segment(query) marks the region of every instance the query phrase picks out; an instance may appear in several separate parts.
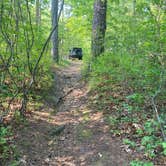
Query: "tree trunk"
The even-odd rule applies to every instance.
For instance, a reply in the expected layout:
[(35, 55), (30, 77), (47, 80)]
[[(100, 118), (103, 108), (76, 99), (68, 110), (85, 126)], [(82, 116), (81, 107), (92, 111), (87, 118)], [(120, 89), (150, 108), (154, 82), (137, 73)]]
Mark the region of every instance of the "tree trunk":
[(133, 55), (136, 55), (137, 53), (137, 32), (136, 27), (137, 23), (136, 16), (136, 5), (137, 1), (135, 0), (133, 0), (133, 13), (132, 28), (132, 32), (134, 32), (133, 37), (132, 35), (133, 41), (133, 46), (132, 51)]
[(36, 0), (36, 24), (39, 28), (41, 21), (41, 4), (40, 0)]
[(107, 4), (107, 0), (95, 0), (94, 3), (94, 12), (93, 21), (92, 38), (92, 55), (95, 57), (99, 56), (100, 54), (104, 52), (104, 42), (106, 27), (106, 18)]
[(58, 0), (52, 0), (51, 8), (52, 18), (52, 27), (53, 29), (56, 25), (57, 26), (52, 36), (52, 54), (54, 61), (58, 63), (59, 61), (59, 57), (58, 44), (59, 46), (58, 37)]

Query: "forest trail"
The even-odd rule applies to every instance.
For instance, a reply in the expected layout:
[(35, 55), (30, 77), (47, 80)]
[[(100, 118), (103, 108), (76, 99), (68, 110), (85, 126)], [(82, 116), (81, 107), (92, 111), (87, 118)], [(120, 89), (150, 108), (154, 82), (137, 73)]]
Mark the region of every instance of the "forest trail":
[[(125, 166), (129, 165), (130, 157), (122, 150), (120, 140), (111, 137), (109, 133), (109, 128), (104, 121), (102, 113), (95, 110), (90, 109), (88, 99), (88, 89), (85, 84), (81, 79), (81, 61), (72, 61), (69, 67), (58, 70), (55, 74), (55, 79), (56, 81), (54, 89), (48, 98), (53, 98), (54, 103), (49, 102), (43, 106), (37, 111), (33, 112), (33, 114), (28, 125), (17, 131), (16, 143), (20, 152), (20, 165), (23, 166)], [(56, 109), (52, 107), (50, 107), (56, 103), (59, 105)]]

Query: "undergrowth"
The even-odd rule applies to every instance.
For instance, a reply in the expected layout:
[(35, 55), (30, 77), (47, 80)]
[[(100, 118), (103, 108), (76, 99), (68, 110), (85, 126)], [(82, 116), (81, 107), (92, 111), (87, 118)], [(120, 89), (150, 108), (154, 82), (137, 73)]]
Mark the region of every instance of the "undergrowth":
[[(25, 118), (24, 116), (23, 118), (20, 112), (21, 104), (23, 94), (21, 92), (16, 95), (18, 96), (14, 96), (13, 92), (14, 92), (18, 89), (12, 84), (13, 82), (9, 79), (11, 78), (6, 77), (6, 82), (0, 84), (0, 92), (2, 91), (2, 93), (0, 93), (0, 114), (4, 115), (3, 120), (3, 126), (8, 126), (6, 127), (0, 127), (0, 165), (6, 165), (8, 162), (10, 166), (14, 166), (19, 165), (16, 157), (17, 153), (16, 151), (17, 149), (14, 144), (15, 137), (15, 133), (11, 133), (12, 129), (14, 129), (13, 131), (17, 130), (21, 125), (22, 127), (27, 124), (28, 120), (25, 120), (32, 116), (31, 115), (32, 111), (37, 110), (40, 106), (41, 108), (41, 104), (43, 97), (42, 95), (46, 92), (52, 87), (53, 81), (53, 75), (51, 69), (51, 64), (52, 66), (51, 60), (47, 59), (43, 59), (45, 60), (42, 60), (38, 69), (38, 74), (36, 78), (36, 82), (35, 84), (29, 92), (27, 101), (28, 101), (25, 114)], [(20, 73), (18, 73), (11, 69), (12, 73), (13, 73), (13, 77), (20, 77)], [(26, 72), (27, 78), (27, 82), (30, 77), (30, 73)], [(22, 87), (21, 82), (18, 81), (16, 85)], [(12, 102), (9, 101), (12, 100)]]
[(16, 163), (17, 156), (16, 150), (13, 140), (13, 134), (10, 127), (8, 127), (0, 126), (0, 165), (5, 165), (8, 161), (8, 165), (13, 166), (18, 164), (16, 164), (17, 162)]
[[(105, 119), (109, 125), (112, 136), (119, 136), (123, 139), (124, 149), (128, 153), (137, 151), (138, 155), (138, 161), (132, 161), (130, 166), (141, 165), (165, 164), (166, 148), (166, 144), (163, 140), (163, 137), (161, 131), (161, 126), (166, 134), (166, 125), (165, 121), (166, 117), (165, 112), (166, 91), (165, 84), (166, 79), (164, 66), (162, 66), (159, 60), (139, 55), (134, 56), (128, 55), (116, 55), (108, 53), (97, 58), (92, 64), (92, 70), (90, 80), (89, 80), (93, 95), (92, 99), (93, 105), (99, 109), (105, 115)], [(154, 104), (156, 107), (159, 114), (160, 121), (156, 118), (156, 114), (154, 110)], [(153, 105), (152, 101), (154, 95), (156, 95), (154, 99), (155, 101)], [(146, 161), (150, 161), (149, 164), (145, 162)]]

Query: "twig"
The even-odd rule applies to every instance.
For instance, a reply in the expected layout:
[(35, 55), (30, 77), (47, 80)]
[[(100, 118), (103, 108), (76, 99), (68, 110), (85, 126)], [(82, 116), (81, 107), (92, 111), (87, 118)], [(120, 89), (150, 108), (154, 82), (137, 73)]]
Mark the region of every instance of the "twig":
[[(58, 98), (58, 102), (57, 100), (56, 105), (60, 104), (61, 101), (71, 93), (74, 92), (72, 91), (76, 89), (76, 85), (72, 85), (71, 87), (73, 88), (71, 89), (62, 96)], [(77, 80), (77, 82), (81, 82), (79, 81), (83, 78), (79, 78), (81, 79)]]

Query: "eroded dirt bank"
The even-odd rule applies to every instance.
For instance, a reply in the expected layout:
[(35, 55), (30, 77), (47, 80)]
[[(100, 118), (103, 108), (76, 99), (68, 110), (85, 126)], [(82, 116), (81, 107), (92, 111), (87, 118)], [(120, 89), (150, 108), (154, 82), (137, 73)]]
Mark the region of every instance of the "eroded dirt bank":
[(33, 115), (28, 125), (18, 132), (17, 142), (18, 148), (21, 154), (20, 165), (25, 166), (127, 166), (130, 158), (121, 148), (120, 140), (113, 139), (109, 133), (109, 128), (105, 122), (104, 123), (102, 112), (98, 112), (97, 110), (92, 110), (89, 108), (88, 95), (88, 90), (85, 84), (81, 79), (81, 61), (73, 61), (69, 67), (56, 71), (56, 75), (55, 90), (51, 92), (50, 97), (54, 99), (53, 105), (57, 104), (56, 110), (52, 108), (49, 102), (38, 111), (33, 112)]

